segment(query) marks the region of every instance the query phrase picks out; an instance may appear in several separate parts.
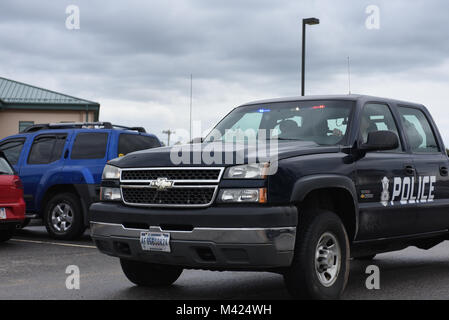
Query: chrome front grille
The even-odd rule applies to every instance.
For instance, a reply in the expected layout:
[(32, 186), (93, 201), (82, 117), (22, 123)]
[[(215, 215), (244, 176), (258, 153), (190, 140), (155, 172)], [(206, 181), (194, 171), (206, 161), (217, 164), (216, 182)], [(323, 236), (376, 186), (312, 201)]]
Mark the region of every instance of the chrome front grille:
[(124, 169), (121, 174), (121, 182), (141, 182), (155, 180), (161, 177), (167, 178), (168, 180), (183, 181), (195, 181), (202, 182), (206, 181), (213, 182), (218, 182), (222, 172), (221, 168), (152, 168), (148, 169)]
[(205, 207), (210, 205), (214, 202), (218, 188), (218, 184), (223, 173), (224, 168), (160, 168), (122, 169), (120, 178), (122, 198), (125, 204), (133, 206), (164, 207)]
[(163, 191), (158, 191), (157, 189), (149, 187), (141, 188), (143, 187), (128, 187), (124, 186), (122, 190), (124, 202), (135, 204), (142, 204), (144, 205), (149, 203), (159, 205), (207, 205), (212, 202), (216, 187), (200, 187), (202, 188), (194, 187), (173, 188)]

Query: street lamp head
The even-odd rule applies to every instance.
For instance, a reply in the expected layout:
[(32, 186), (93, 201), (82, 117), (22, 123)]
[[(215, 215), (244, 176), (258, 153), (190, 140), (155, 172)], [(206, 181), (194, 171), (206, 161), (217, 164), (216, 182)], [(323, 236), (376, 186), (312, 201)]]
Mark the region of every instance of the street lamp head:
[(319, 19), (315, 18), (305, 18), (307, 19), (303, 19), (303, 24), (311, 25), (315, 25), (320, 23)]
[(306, 29), (306, 25), (316, 25), (320, 23), (319, 19), (312, 17), (310, 18), (306, 18), (301, 21), (303, 21), (302, 28), (302, 62), (301, 83), (301, 92), (302, 96), (304, 96), (305, 88), (305, 84), (304, 86), (305, 80), (305, 43)]

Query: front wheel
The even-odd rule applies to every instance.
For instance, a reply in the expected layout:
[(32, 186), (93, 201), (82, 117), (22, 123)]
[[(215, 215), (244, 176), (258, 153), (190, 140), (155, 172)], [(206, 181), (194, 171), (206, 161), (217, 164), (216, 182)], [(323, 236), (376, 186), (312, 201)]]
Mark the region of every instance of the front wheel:
[(79, 238), (84, 233), (85, 229), (82, 209), (79, 198), (75, 194), (69, 193), (62, 193), (54, 196), (46, 205), (44, 215), (44, 223), (50, 236), (56, 239), (65, 240), (73, 240)]
[(175, 266), (160, 265), (156, 264), (142, 262), (124, 259), (120, 259), (121, 266), (123, 271), (128, 279), (133, 283), (139, 286), (149, 287), (160, 286), (169, 286), (175, 282), (180, 276), (183, 271), (183, 268)]
[(304, 217), (300, 225), (297, 237), (293, 262), (291, 266), (284, 275), (284, 279), (288, 290), (292, 297), (300, 299), (339, 299), (341, 296), (346, 286), (349, 274), (349, 263), (350, 253), (348, 236), (344, 227), (339, 217), (333, 212), (321, 210), (304, 211)]

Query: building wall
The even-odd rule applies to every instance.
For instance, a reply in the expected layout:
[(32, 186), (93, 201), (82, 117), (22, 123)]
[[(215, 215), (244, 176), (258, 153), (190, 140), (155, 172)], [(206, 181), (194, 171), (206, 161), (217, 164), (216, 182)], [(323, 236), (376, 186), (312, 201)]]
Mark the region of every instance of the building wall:
[[(0, 110), (0, 139), (4, 138), (10, 135), (17, 134), (19, 129), (19, 121), (34, 121), (35, 124), (45, 123), (68, 122), (86, 122), (86, 111), (64, 111), (22, 110)], [(94, 121), (94, 112), (89, 112), (88, 121)]]

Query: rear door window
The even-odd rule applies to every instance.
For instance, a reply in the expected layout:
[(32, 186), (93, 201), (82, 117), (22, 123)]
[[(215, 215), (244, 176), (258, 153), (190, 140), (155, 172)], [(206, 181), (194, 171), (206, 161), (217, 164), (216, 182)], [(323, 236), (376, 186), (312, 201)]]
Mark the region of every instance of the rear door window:
[(64, 148), (66, 141), (66, 136), (57, 136), (56, 139), (54, 147), (50, 161), (53, 162), (58, 160), (61, 159)]
[(139, 135), (135, 134), (120, 134), (119, 138), (118, 149), (118, 155), (121, 156), (133, 152), (153, 148), (161, 146), (159, 141), (155, 137)]
[(5, 155), (9, 162), (13, 165), (17, 165), (24, 145), (25, 139), (16, 139), (12, 140), (8, 140), (0, 145), (0, 149)]
[(62, 155), (67, 136), (64, 134), (62, 135), (44, 135), (38, 136), (34, 139), (28, 159), (28, 164), (48, 164), (56, 161), (60, 159)]
[(106, 156), (108, 137), (108, 133), (104, 132), (82, 132), (77, 134), (73, 146), (71, 155), (71, 159), (79, 160), (84, 159), (102, 159)]
[(404, 107), (398, 107), (399, 111), (401, 115), (405, 133), (409, 142), (411, 148), (413, 152), (422, 153), (438, 153), (440, 150), (436, 139), (431, 126), (429, 122), (424, 113), (420, 110), (414, 108)]
[(4, 158), (0, 156), (0, 175), (10, 175), (14, 174), (14, 172), (10, 165), (8, 163)]

